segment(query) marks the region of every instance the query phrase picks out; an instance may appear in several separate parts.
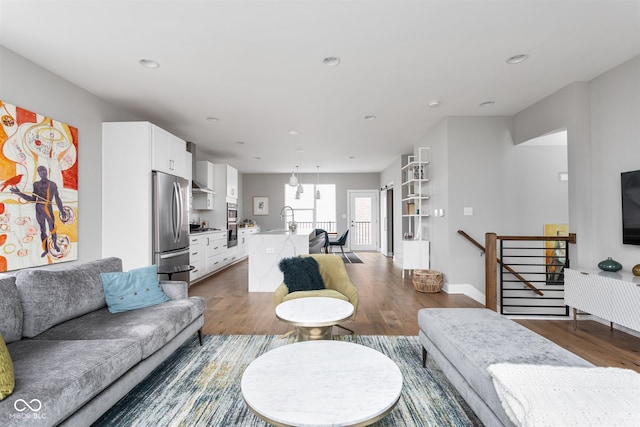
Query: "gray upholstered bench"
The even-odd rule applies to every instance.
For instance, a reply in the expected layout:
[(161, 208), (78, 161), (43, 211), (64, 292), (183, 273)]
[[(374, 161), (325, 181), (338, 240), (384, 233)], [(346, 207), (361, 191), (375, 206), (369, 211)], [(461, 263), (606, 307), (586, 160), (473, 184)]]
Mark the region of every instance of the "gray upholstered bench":
[(487, 426), (509, 426), (513, 425), (502, 406), (487, 367), (496, 363), (540, 364), (544, 365), (589, 367), (594, 366), (583, 359), (524, 327), (488, 309), (460, 308), (429, 308), (418, 311), (419, 339), (423, 349), (423, 367), (428, 355), (434, 360), (483, 423)]

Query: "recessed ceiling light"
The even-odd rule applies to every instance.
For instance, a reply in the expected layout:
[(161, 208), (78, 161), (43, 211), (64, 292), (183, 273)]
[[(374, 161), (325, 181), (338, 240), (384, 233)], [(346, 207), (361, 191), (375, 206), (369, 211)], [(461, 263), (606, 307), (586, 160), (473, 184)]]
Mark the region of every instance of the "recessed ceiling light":
[(440, 106), (440, 101), (435, 100), (430, 102), (429, 102), (428, 106), (432, 108), (436, 108)]
[(255, 157), (254, 158), (254, 159), (259, 160), (263, 159), (261, 158), (263, 157), (257, 156)]
[(217, 122), (220, 120), (216, 117), (210, 116), (205, 118), (207, 119), (205, 120), (212, 122)]
[(287, 133), (289, 133), (289, 135), (294, 135), (292, 136), (298, 135), (298, 132), (295, 130), (291, 130)]
[(139, 60), (139, 62), (141, 65), (147, 68), (155, 69), (159, 67), (160, 66), (158, 62), (148, 59), (143, 59)]
[(518, 54), (508, 58), (506, 61), (509, 64), (515, 64), (520, 63), (525, 61), (529, 58), (529, 54)]
[(367, 120), (372, 121), (370, 120), (375, 120), (376, 118), (376, 116), (374, 115), (368, 115), (363, 117), (365, 118), (363, 119)]
[(340, 58), (336, 57), (325, 57), (322, 61), (323, 64), (329, 66), (335, 66), (339, 65), (341, 61)]
[(245, 142), (241, 141), (236, 141), (236, 144), (243, 145), (245, 145)]
[(298, 153), (302, 153), (304, 152), (304, 148), (297, 148), (296, 151)]
[(495, 102), (493, 101), (486, 101), (479, 104), (480, 107), (489, 107), (495, 105)]
[(349, 159), (355, 159), (355, 156), (349, 156)]

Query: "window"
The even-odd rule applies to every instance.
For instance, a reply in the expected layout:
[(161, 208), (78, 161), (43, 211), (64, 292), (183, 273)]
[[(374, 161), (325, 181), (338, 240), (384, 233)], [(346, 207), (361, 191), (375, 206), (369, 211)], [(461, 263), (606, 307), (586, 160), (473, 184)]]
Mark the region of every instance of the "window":
[[(324, 229), (328, 232), (336, 233), (336, 192), (334, 184), (321, 184), (318, 186), (314, 184), (301, 184), (304, 190), (300, 195), (300, 199), (295, 199), (297, 188), (284, 184), (285, 204), (293, 208), (295, 212), (295, 218), (299, 228), (311, 229), (316, 228)], [(318, 188), (321, 194), (321, 199), (315, 199), (315, 193)]]

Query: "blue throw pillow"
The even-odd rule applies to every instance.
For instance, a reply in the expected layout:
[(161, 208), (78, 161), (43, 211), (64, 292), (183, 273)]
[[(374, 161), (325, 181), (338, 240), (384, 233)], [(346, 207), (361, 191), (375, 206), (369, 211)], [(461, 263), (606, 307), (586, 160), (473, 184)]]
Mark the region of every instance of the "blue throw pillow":
[(294, 257), (290, 258), (283, 258), (278, 265), (284, 276), (284, 282), (290, 292), (326, 289), (324, 283), (319, 271), (318, 262), (312, 257)]
[(157, 277), (157, 265), (150, 266), (131, 270), (128, 272), (117, 272), (101, 273), (100, 276), (102, 281), (106, 302), (109, 312), (114, 313), (122, 312), (150, 306), (162, 303), (170, 300), (162, 290)]

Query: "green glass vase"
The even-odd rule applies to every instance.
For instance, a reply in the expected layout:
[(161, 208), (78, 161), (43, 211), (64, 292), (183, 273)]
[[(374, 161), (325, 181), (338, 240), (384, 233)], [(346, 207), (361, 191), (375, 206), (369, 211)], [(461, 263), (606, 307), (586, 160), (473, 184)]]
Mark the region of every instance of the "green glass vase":
[(614, 260), (610, 257), (606, 258), (608, 259), (602, 261), (598, 263), (598, 267), (603, 271), (616, 272), (622, 269), (622, 265), (618, 262)]

